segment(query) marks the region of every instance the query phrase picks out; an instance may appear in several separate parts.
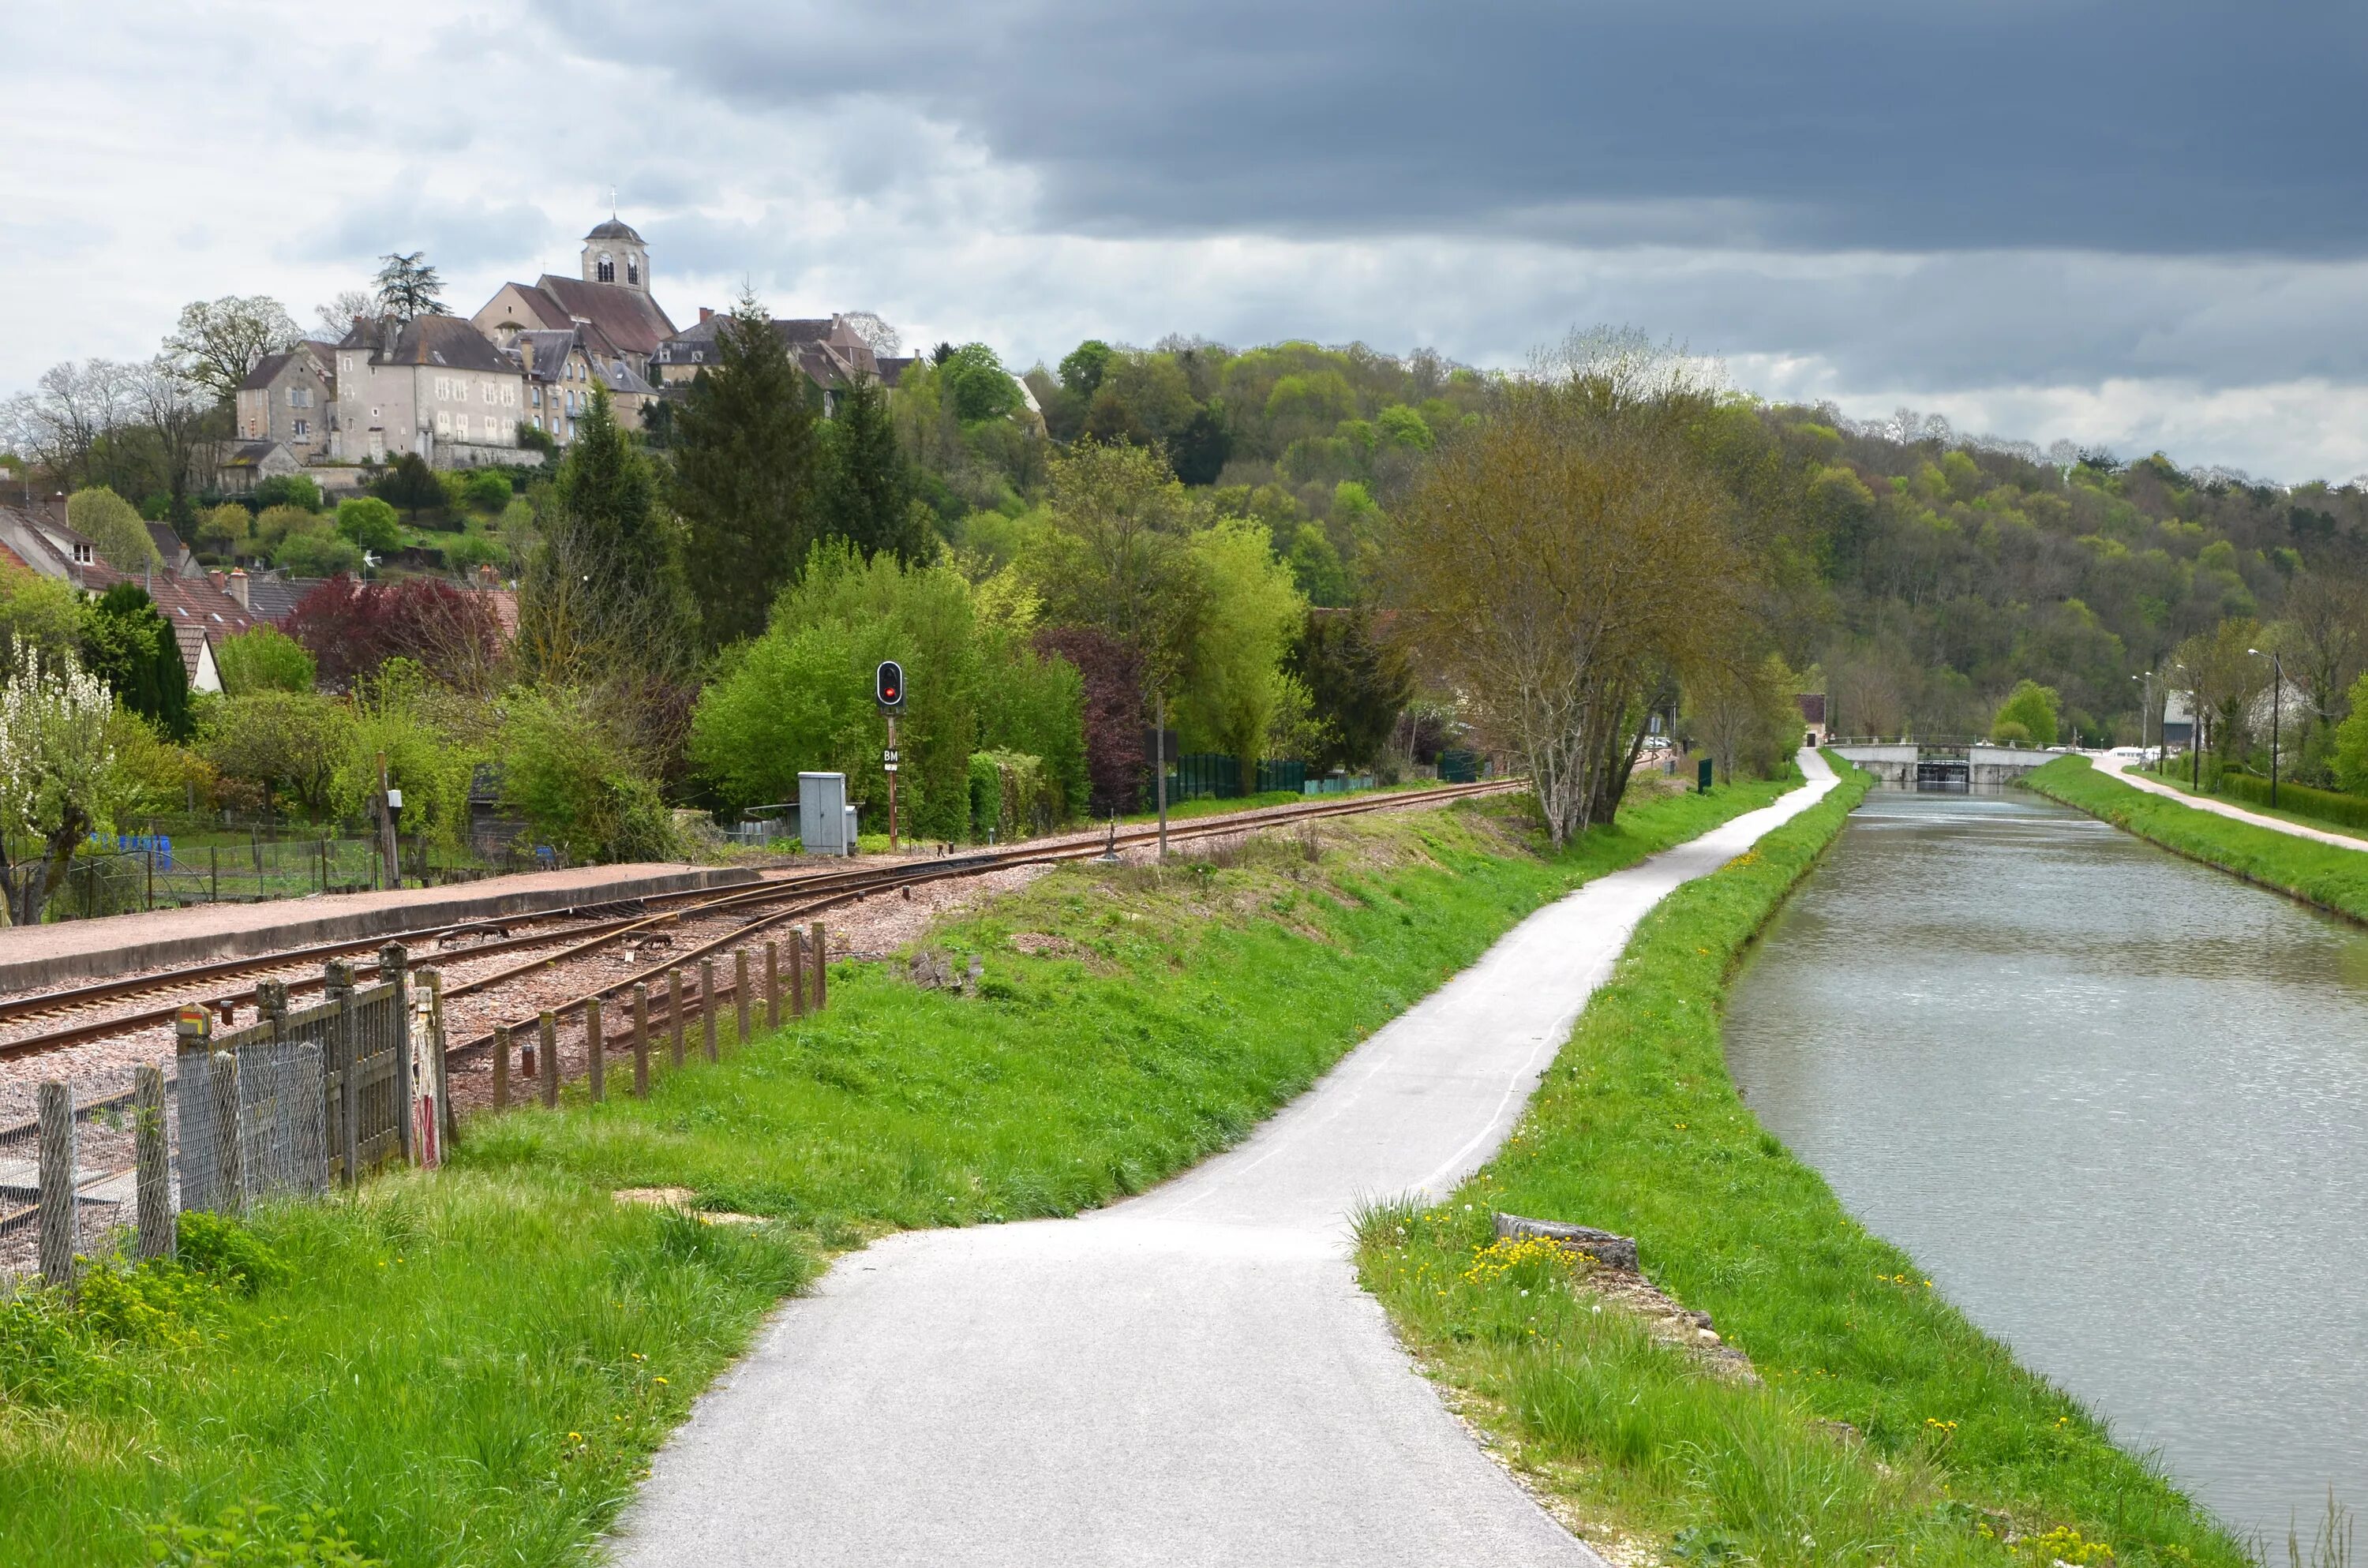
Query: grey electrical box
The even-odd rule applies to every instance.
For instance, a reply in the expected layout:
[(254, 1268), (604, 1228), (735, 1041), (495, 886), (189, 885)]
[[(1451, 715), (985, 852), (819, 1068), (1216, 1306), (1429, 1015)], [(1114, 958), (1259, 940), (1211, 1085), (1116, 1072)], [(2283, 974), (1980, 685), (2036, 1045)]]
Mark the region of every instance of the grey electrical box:
[(803, 852), (814, 855), (846, 855), (853, 853), (855, 810), (846, 802), (846, 776), (834, 772), (812, 772), (799, 775), (799, 820)]

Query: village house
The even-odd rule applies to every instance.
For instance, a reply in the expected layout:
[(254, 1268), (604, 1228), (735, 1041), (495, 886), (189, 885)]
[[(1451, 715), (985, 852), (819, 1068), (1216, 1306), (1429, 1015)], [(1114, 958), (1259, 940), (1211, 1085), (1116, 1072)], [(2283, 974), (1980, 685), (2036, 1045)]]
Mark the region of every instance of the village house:
[(314, 462), (328, 454), (331, 415), (335, 402), (334, 378), (312, 346), (307, 343), (285, 352), (265, 356), (235, 392), (235, 436), (241, 443), (263, 441), (280, 444), (302, 462)]
[(446, 469), (517, 461), (518, 427), (528, 408), (524, 376), (515, 361), (462, 318), (429, 315), (401, 324), (392, 317), (357, 320), (354, 329), (336, 346), (336, 426), (333, 433), (332, 457), (378, 462), (414, 452), (435, 467)]
[(507, 348), (520, 332), (584, 330), (585, 350), (598, 360), (620, 359), (644, 381), (651, 378), (651, 360), (659, 345), (676, 334), (674, 324), (652, 296), (647, 244), (633, 229), (615, 218), (596, 226), (586, 237), (580, 259), (581, 278), (545, 274), (533, 284), (506, 282), (471, 320), (483, 335)]
[(230, 591), (230, 585), (211, 580), (219, 574), (186, 577), (177, 574), (178, 558), (170, 555), (158, 566), (138, 572), (121, 572), (100, 560), (91, 540), (46, 511), (0, 506), (0, 559), (91, 594), (101, 594), (119, 582), (131, 581), (143, 587), (174, 634), (192, 690), (218, 692), (222, 688), (214, 653), (222, 642), (257, 624), (245, 604)]
[(598, 331), (582, 326), (565, 330), (527, 329), (510, 334), (508, 347), (526, 381), (528, 404), (524, 423), (550, 433), (563, 448), (574, 440), (577, 420), (590, 406), (595, 387), (608, 387), (620, 427), (640, 429), (645, 406), (657, 393), (620, 355), (599, 353)]
[[(834, 404), (837, 392), (862, 379), (883, 380), (881, 364), (871, 346), (841, 314), (826, 318), (778, 318), (771, 323), (785, 353), (823, 393), (826, 411)], [(663, 389), (685, 385), (717, 359), (716, 335), (726, 316), (702, 306), (698, 322), (658, 346), (654, 358), (657, 381)]]

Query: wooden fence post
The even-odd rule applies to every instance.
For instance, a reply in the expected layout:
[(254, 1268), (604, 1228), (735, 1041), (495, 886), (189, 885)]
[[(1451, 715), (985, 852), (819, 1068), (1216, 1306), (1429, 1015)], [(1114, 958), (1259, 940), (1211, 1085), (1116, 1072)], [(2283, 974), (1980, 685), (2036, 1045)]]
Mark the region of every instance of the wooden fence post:
[(176, 1254), (176, 1224), (170, 1187), (164, 1080), (161, 1069), (152, 1064), (137, 1068), (134, 1098), (135, 1190), (138, 1252), (142, 1258), (170, 1257)]
[(768, 1029), (778, 1028), (781, 1020), (779, 978), (779, 944), (769, 939), (764, 946), (766, 1022)]
[(588, 1065), (588, 1084), (590, 1097), (595, 1104), (605, 1098), (605, 1035), (602, 1003), (598, 996), (587, 1000), (585, 1010), (585, 1024)]
[(360, 1101), (358, 1026), (353, 1001), (354, 977), (351, 962), (336, 960), (327, 964), (324, 999), (334, 1002), (337, 1010), (331, 1038), (340, 1077), (340, 1135), (336, 1144), (346, 1184), (350, 1187), (359, 1183)]
[(512, 1048), (510, 1026), (498, 1023), (494, 1028), (492, 1105), (496, 1113), (506, 1111), (509, 1103), (509, 1082)]
[(737, 1045), (745, 1047), (752, 1032), (753, 1002), (749, 953), (745, 946), (734, 950), (734, 989)]
[(700, 1003), (705, 1055), (712, 1062), (717, 1059), (717, 1028), (714, 989), (714, 963), (711, 956), (700, 960)]
[(538, 1071), (541, 1085), (542, 1104), (548, 1108), (555, 1108), (558, 1103), (559, 1083), (559, 1065), (556, 1040), (555, 1013), (545, 1009), (539, 1017)]
[(648, 990), (646, 983), (636, 983), (632, 992), (632, 1011), (633, 1095), (645, 1099), (649, 1092)]
[(681, 971), (677, 967), (668, 972), (670, 1049), (671, 1065), (677, 1070), (683, 1066), (685, 1060), (685, 1009)]
[(399, 1145), (404, 1162), (414, 1166), (421, 1163), (422, 1155), (415, 1125), (416, 1086), (413, 1081), (413, 1056), (410, 1039), (411, 1017), (407, 952), (400, 943), (391, 943), (380, 949), (380, 980), (394, 985), (395, 1051), (395, 1089)]
[(40, 1084), (37, 1093), (39, 1213), (39, 1264), (44, 1284), (69, 1292), (75, 1285), (74, 1249), (78, 1234), (78, 1196), (75, 1190), (75, 1129), (71, 1091), (64, 1083), (53, 1080)]
[(807, 1011), (807, 973), (803, 934), (792, 926), (787, 933), (790, 976), (790, 1011), (792, 1018), (802, 1018)]
[(176, 1025), (176, 1096), (178, 1101), (182, 1153), (181, 1207), (186, 1210), (210, 1210), (215, 1206), (211, 1184), (214, 1162), (211, 1094), (206, 1065), (210, 1050), (211, 1016), (202, 1008), (183, 1008)]
[(816, 921), (812, 924), (814, 974), (814, 1006), (816, 1011), (825, 1009), (827, 1002), (827, 964), (828, 944), (826, 928), (824, 923)]
[(458, 1138), (458, 1119), (451, 1103), (446, 1051), (447, 1041), (442, 978), (439, 968), (420, 971), (417, 979), (427, 994), (430, 1026), (427, 1058), (431, 1071), (438, 1132), (439, 1158)]

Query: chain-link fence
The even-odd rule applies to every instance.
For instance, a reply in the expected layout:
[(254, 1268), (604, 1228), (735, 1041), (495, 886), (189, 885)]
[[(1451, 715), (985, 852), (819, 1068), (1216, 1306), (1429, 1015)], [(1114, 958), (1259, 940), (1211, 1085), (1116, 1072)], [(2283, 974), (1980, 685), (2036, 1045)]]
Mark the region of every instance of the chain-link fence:
[(350, 963), (329, 965), (324, 1002), (291, 1011), (283, 983), (260, 987), (258, 1024), (216, 1036), (202, 1007), (185, 1010), (173, 1062), (38, 1083), (31, 1093), (0, 1096), (0, 1291), (33, 1278), (65, 1287), (76, 1278), (75, 1256), (161, 1256), (172, 1252), (176, 1215), (195, 1210), (240, 1214), (259, 1202), (313, 1198), (391, 1159), (436, 1164), (451, 1119), (444, 1077), (440, 980), (433, 970), (410, 974), (400, 947), (381, 951), (384, 983), (357, 988)]

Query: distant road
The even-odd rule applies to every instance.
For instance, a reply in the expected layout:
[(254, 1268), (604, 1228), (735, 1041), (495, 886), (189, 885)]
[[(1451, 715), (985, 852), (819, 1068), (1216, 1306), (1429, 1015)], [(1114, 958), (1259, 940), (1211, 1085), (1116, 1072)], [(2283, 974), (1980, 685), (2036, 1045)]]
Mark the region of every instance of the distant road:
[(837, 1261), (814, 1296), (787, 1303), (747, 1358), (709, 1393), (665, 1450), (611, 1544), (615, 1562), (638, 1568), (908, 1564), (975, 1568), (1369, 1568), (1473, 1563), (1499, 1568), (1605, 1568), (1476, 1447), (1409, 1361), (1350, 1264), (1347, 1215), (1360, 1199), (1413, 1193), (1440, 1199), (1494, 1153), (1641, 916), (1680, 883), (1713, 871), (1834, 787), (1832, 770), (1804, 752), (1807, 786), (1685, 845), (1595, 881), (1525, 920), (1474, 965), (1376, 1034), (1246, 1142), (1146, 1195), (1079, 1218), (896, 1234)]

